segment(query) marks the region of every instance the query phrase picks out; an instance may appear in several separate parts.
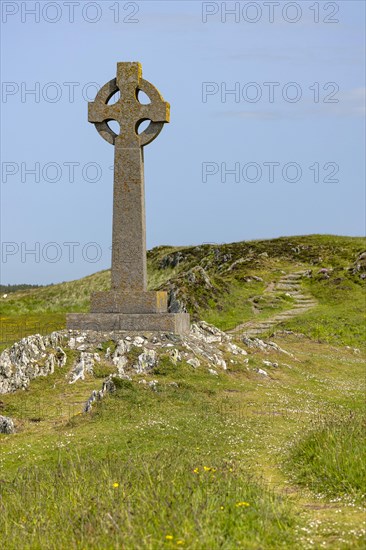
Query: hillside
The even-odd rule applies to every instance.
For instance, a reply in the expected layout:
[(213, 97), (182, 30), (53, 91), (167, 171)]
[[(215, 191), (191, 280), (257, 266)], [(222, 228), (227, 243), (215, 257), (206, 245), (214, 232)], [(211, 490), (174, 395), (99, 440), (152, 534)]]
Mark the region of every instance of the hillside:
[[(327, 341), (362, 343), (362, 333), (354, 334), (354, 328), (346, 335), (347, 327), (339, 317), (335, 319), (334, 310), (341, 303), (342, 315), (347, 315), (348, 305), (354, 302), (352, 314), (359, 315), (360, 325), (363, 311), (362, 284), (366, 269), (366, 260), (356, 261), (366, 247), (366, 240), (361, 238), (313, 235), (309, 236), (225, 244), (178, 248), (162, 246), (148, 252), (148, 283), (150, 289), (167, 289), (170, 293), (170, 307), (173, 312), (183, 308), (191, 313), (193, 319), (203, 319), (214, 324), (224, 330), (229, 330), (248, 320), (268, 317), (274, 313), (291, 308), (292, 301), (285, 291), (275, 295), (266, 291), (271, 284), (279, 281), (281, 276), (301, 270), (311, 270), (311, 275), (302, 283), (320, 301), (317, 311), (302, 318), (297, 328), (314, 335), (315, 326), (321, 318), (324, 326), (319, 330)], [(106, 270), (79, 280), (11, 293), (6, 299), (1, 299), (1, 342), (9, 344), (22, 336), (39, 332), (46, 334), (52, 330), (64, 328), (66, 312), (88, 312), (91, 292), (110, 289), (110, 271)], [(329, 270), (329, 279), (318, 272), (323, 268)], [(332, 311), (327, 310), (328, 305), (332, 305)], [(306, 326), (308, 318), (312, 326)]]
[[(190, 335), (183, 337), (162, 334), (70, 333), (64, 329), (67, 311), (88, 311), (90, 292), (109, 288), (108, 270), (76, 281), (14, 292), (2, 301), (2, 348), (10, 348), (0, 356), (0, 416), (13, 419), (16, 433), (0, 434), (0, 546), (9, 549), (27, 548), (170, 549), (214, 550), (295, 549), (325, 548), (334, 549), (364, 548), (366, 475), (364, 395), (365, 389), (365, 239), (315, 235), (228, 244), (191, 247), (158, 247), (148, 253), (149, 287), (168, 289), (171, 310), (188, 309), (194, 321)], [(27, 334), (54, 332), (53, 336), (33, 337), (11, 345)]]

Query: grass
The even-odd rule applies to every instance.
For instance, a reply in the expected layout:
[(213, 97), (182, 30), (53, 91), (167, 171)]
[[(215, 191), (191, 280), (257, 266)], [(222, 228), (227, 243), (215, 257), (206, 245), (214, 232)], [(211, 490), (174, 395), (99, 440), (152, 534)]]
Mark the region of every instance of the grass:
[[(321, 267), (349, 267), (366, 247), (366, 240), (361, 238), (318, 235), (312, 235), (277, 239), (234, 243), (222, 245), (205, 245), (193, 247), (158, 247), (148, 252), (148, 265), (149, 289), (155, 289), (197, 266), (203, 267), (210, 278), (216, 278), (230, 285), (239, 282), (241, 286), (250, 286), (242, 283), (245, 276), (256, 275), (264, 278), (264, 283), (278, 279), (283, 269), (287, 272), (307, 268), (317, 269)], [(79, 280), (10, 293), (6, 299), (1, 299), (1, 316), (6, 316), (32, 313), (88, 311), (90, 303), (91, 292), (106, 290), (110, 287), (110, 271), (106, 270), (83, 278)], [(224, 292), (217, 305), (221, 307), (230, 296)], [(256, 295), (256, 284), (252, 281), (252, 296)], [(180, 253), (179, 262), (175, 265), (174, 259)], [(231, 270), (232, 263), (239, 261)], [(192, 291), (197, 292), (193, 284)], [(209, 303), (207, 309), (211, 309)]]
[[(282, 548), (360, 548), (362, 513), (352, 487), (346, 486), (337, 507), (343, 511), (338, 518), (331, 507), (319, 511), (318, 488), (296, 480), (280, 466), (289, 449), (295, 449), (300, 437), (323, 419), (339, 415), (346, 410), (359, 414), (363, 406), (364, 385), (362, 356), (289, 335), (277, 340), (280, 346), (293, 353), (296, 359), (257, 351), (249, 355), (249, 365), (238, 363), (214, 378), (202, 367), (195, 369), (183, 362), (175, 366), (166, 355), (150, 375), (143, 375), (146, 380), (158, 379), (157, 392), (140, 383), (142, 375), (131, 381), (121, 380), (116, 392), (95, 406), (89, 415), (78, 414), (91, 391), (100, 387), (102, 379), (89, 376), (85, 381), (70, 386), (64, 378), (77, 352), (70, 352), (68, 366), (48, 377), (34, 380), (28, 391), (2, 396), (2, 413), (20, 419), (16, 436), (0, 436), (0, 546), (7, 548), (161, 548)], [(266, 380), (255, 372), (264, 359), (278, 362), (278, 368), (265, 367), (270, 375)], [(329, 533), (338, 533), (335, 543)]]
[(300, 316), (287, 321), (283, 326), (287, 329), (303, 333), (318, 341), (322, 341), (342, 346), (347, 345), (358, 348), (366, 348), (366, 313), (365, 290), (364, 285), (355, 277), (342, 270), (341, 273), (334, 272), (329, 279), (320, 279), (315, 277), (304, 282), (305, 287), (319, 302), (319, 306)]
[[(6, 403), (13, 403), (13, 414), (22, 407), (24, 430), (12, 439), (3, 437), (14, 449), (9, 456), (3, 455), (2, 472), (0, 533), (7, 548), (82, 548), (88, 545), (99, 548), (158, 548), (164, 545), (193, 548), (237, 547), (256, 548), (259, 540), (269, 548), (276, 548), (280, 539), (283, 547), (295, 547), (296, 539), (293, 527), (296, 521), (288, 503), (246, 469), (244, 462), (233, 457), (231, 438), (240, 436), (241, 428), (225, 421), (216, 384), (200, 369), (194, 371), (183, 364), (184, 380), (177, 389), (169, 385), (170, 378), (181, 379), (165, 361), (161, 375), (157, 369), (152, 375), (159, 378), (160, 389), (157, 393), (147, 390), (136, 382), (122, 381), (116, 392), (94, 410), (90, 417), (73, 416), (56, 429), (52, 425), (53, 416), (49, 393), (44, 391), (46, 380), (36, 380), (27, 394), (33, 406), (25, 406), (24, 396), (16, 405), (15, 396), (3, 396)], [(56, 374), (47, 379), (50, 388), (58, 382), (58, 392), (64, 395), (67, 384)], [(34, 406), (41, 395), (43, 400), (38, 416), (40, 420), (27, 429), (26, 425), (34, 416)], [(21, 455), (23, 466), (19, 475), (18, 461)]]
[[(192, 550), (273, 549), (300, 549), (321, 548), (340, 550), (363, 548), (364, 516), (361, 499), (364, 471), (361, 466), (365, 388), (364, 369), (365, 349), (362, 344), (363, 291), (359, 277), (347, 271), (365, 245), (362, 239), (327, 236), (307, 236), (226, 245), (179, 248), (159, 247), (149, 253), (150, 284), (155, 288), (200, 264), (213, 281), (220, 280), (230, 290), (199, 306), (200, 316), (225, 328), (250, 319), (267, 316), (292, 305), (284, 295), (276, 303), (268, 299), (265, 288), (284, 273), (312, 268), (314, 276), (302, 282), (306, 291), (317, 298), (318, 307), (280, 325), (296, 333), (277, 333), (274, 342), (293, 355), (249, 349), (248, 362), (228, 363), (228, 370), (212, 377), (203, 366), (195, 369), (183, 361), (175, 365), (166, 353), (150, 374), (136, 376), (132, 381), (118, 380), (116, 393), (93, 405), (91, 413), (80, 414), (92, 390), (100, 390), (103, 378), (111, 371), (102, 361), (86, 379), (70, 385), (65, 377), (79, 353), (68, 349), (68, 364), (48, 377), (35, 379), (28, 390), (0, 396), (0, 413), (15, 418), (18, 433), (0, 436), (0, 546), (7, 549), (112, 548), (138, 549), (187, 548)], [(13, 342), (38, 322), (56, 329), (64, 326), (66, 311), (87, 309), (90, 292), (108, 287), (108, 271), (78, 281), (12, 293), (3, 304), (3, 327), (14, 326), (6, 341)], [(333, 268), (329, 279), (320, 279), (319, 267)], [(116, 345), (111, 340), (97, 350), (101, 356)], [(154, 390), (140, 381), (159, 381)], [(260, 276), (264, 281), (245, 281), (251, 275)], [(259, 313), (253, 314), (252, 305), (256, 298)], [(240, 258), (245, 258), (231, 271), (227, 269)], [(130, 360), (141, 350), (133, 347)], [(269, 376), (261, 376), (257, 371), (264, 368)], [(195, 291), (185, 282), (185, 292)], [(264, 360), (279, 366), (263, 365)]]
[(310, 487), (312, 491), (323, 494), (331, 498), (341, 498), (346, 495), (355, 501), (362, 502), (366, 494), (366, 484), (365, 419), (359, 415), (349, 414), (340, 418), (327, 418), (311, 427), (306, 435), (302, 436), (291, 451), (288, 461), (288, 467), (292, 475), (292, 479), (300, 485)]
[(201, 309), (199, 316), (207, 322), (216, 326), (222, 330), (228, 330), (235, 327), (242, 322), (252, 317), (252, 305), (249, 299), (256, 295), (262, 295), (265, 285), (259, 282), (250, 283), (246, 285), (233, 280), (230, 289), (224, 302), (220, 309), (216, 308), (208, 309), (209, 308)]
[(297, 546), (292, 528), (296, 520), (284, 500), (248, 477), (241, 467), (212, 455), (209, 459), (198, 451), (188, 456), (184, 447), (176, 445), (148, 451), (142, 441), (138, 454), (126, 449), (119, 451), (107, 449), (96, 457), (76, 453), (60, 454), (57, 465), (22, 470), (14, 482), (5, 486), (2, 492), (2, 500), (0, 525), (5, 531), (7, 548), (83, 548), (90, 546), (97, 548), (235, 548), (257, 548), (259, 539), (267, 548)]
[(53, 312), (40, 313), (28, 313), (19, 315), (13, 314), (0, 317), (0, 352), (7, 347), (24, 337), (37, 333), (43, 335), (49, 334), (51, 332), (65, 328), (66, 324), (66, 314), (62, 312), (61, 313)]
[[(235, 280), (231, 282), (227, 295), (219, 308), (215, 307), (211, 309), (205, 308), (200, 309), (199, 317), (225, 331), (230, 330), (246, 321), (253, 320), (254, 315), (253, 312), (256, 307), (255, 320), (263, 319), (291, 308), (293, 304), (293, 300), (284, 294), (279, 296), (275, 299), (265, 293), (266, 284), (262, 282), (252, 282), (244, 284)], [(274, 273), (271, 278), (275, 279)]]

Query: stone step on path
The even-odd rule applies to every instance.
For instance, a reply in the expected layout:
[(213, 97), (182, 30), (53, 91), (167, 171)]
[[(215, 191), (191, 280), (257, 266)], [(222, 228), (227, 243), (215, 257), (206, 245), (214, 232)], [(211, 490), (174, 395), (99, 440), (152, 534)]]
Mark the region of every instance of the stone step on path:
[(295, 300), (292, 308), (277, 314), (267, 319), (257, 320), (253, 320), (239, 325), (233, 329), (226, 332), (232, 334), (239, 333), (244, 334), (248, 337), (256, 337), (273, 328), (278, 324), (284, 321), (308, 311), (317, 305), (317, 301), (310, 295), (305, 293), (301, 286), (301, 280), (306, 271), (300, 271), (284, 275), (272, 289), (268, 292), (274, 296), (286, 292)]

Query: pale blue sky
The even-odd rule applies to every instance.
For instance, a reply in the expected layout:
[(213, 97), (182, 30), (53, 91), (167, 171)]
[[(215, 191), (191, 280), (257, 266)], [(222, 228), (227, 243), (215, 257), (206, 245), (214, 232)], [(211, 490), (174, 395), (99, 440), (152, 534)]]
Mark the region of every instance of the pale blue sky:
[[(74, 23), (70, 22), (67, 2), (40, 2), (40, 22), (24, 11), (24, 2), (2, 2), (2, 164), (2, 283), (47, 283), (75, 279), (110, 266), (113, 147), (100, 138), (93, 126), (87, 122), (87, 101), (80, 91), (90, 82), (104, 83), (115, 76), (117, 61), (141, 61), (144, 77), (156, 85), (171, 106), (171, 122), (154, 142), (145, 148), (145, 172), (148, 248), (161, 244), (184, 245), (317, 233), (356, 235), (364, 234), (364, 61), (364, 1), (298, 2), (283, 14), (285, 3), (281, 1), (270, 24), (266, 3), (258, 2), (243, 15), (247, 2), (240, 2), (240, 13), (223, 21), (220, 11), (203, 22), (201, 1), (75, 2)], [(221, 183), (221, 162), (229, 168), (255, 163), (262, 169), (262, 177), (258, 182), (236, 181), (234, 174)], [(290, 183), (280, 174), (287, 163), (297, 163), (303, 172), (300, 181)], [(83, 179), (82, 168), (92, 161), (101, 165), (101, 179), (95, 183)], [(61, 170), (60, 180), (52, 184), (52, 166), (43, 178), (42, 171), (50, 163), (57, 163)], [(285, 86), (292, 81), (303, 94), (299, 102), (284, 101), (282, 93), (291, 98), (297, 89)], [(202, 182), (202, 163), (209, 163), (219, 171)], [(218, 92), (202, 101), (202, 84), (207, 82)], [(23, 170), (40, 163), (40, 183)], [(268, 182), (268, 162), (280, 163), (273, 182)], [(323, 182), (337, 164), (339, 182)], [(39, 101), (29, 94), (22, 98), (21, 92), (39, 86)], [(75, 167), (75, 181), (70, 183), (67, 163), (81, 163)], [(268, 101), (268, 82), (276, 82), (273, 102)], [(232, 94), (220, 99), (225, 89), (238, 88), (239, 98)], [(75, 87), (74, 102), (69, 102), (70, 82), (81, 84)], [(295, 6), (301, 6), (301, 18), (294, 24), (285, 20), (296, 18)], [(263, 96), (256, 104), (247, 100), (258, 90)], [(70, 262), (70, 246), (63, 243), (75, 243), (74, 262)], [(314, 102), (315, 83), (319, 83), (320, 102)], [(314, 21), (314, 6), (319, 5), (319, 24)], [(206, 10), (220, 8), (221, 3), (211, 2)], [(39, 247), (39, 257), (24, 252)], [(59, 101), (51, 102), (54, 92), (62, 93)], [(94, 263), (90, 261), (97, 250), (102, 257)], [(313, 180), (318, 162), (320, 182)], [(325, 98), (338, 99), (338, 103), (323, 103)], [(323, 19), (339, 19), (339, 23), (325, 23)], [(136, 19), (136, 23), (122, 22), (125, 17)], [(44, 260), (57, 255), (60, 261), (52, 262)], [(91, 99), (96, 89), (86, 87)], [(101, 17), (95, 24), (82, 19), (90, 19)], [(114, 22), (118, 5), (120, 22)], [(91, 168), (86, 177), (92, 180), (94, 173)], [(139, 11), (129, 17), (136, 3)], [(37, 2), (25, 2), (29, 10)], [(96, 248), (86, 246), (92, 242), (98, 243)], [(257, 17), (255, 24), (245, 20)], [(226, 2), (231, 9), (236, 2)], [(289, 178), (295, 177), (290, 167)]]

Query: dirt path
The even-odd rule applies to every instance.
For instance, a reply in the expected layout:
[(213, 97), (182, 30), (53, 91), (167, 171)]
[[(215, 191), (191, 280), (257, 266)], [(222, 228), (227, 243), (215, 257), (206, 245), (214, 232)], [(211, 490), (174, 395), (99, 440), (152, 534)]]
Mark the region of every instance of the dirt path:
[(295, 301), (294, 306), (290, 309), (281, 312), (266, 319), (256, 320), (252, 320), (239, 325), (233, 329), (229, 330), (228, 333), (233, 334), (239, 333), (244, 334), (248, 337), (256, 337), (273, 328), (279, 323), (285, 320), (303, 313), (314, 307), (318, 303), (310, 294), (304, 293), (301, 287), (301, 279), (306, 271), (300, 271), (284, 275), (276, 284), (270, 284), (265, 291), (274, 294), (287, 292)]

